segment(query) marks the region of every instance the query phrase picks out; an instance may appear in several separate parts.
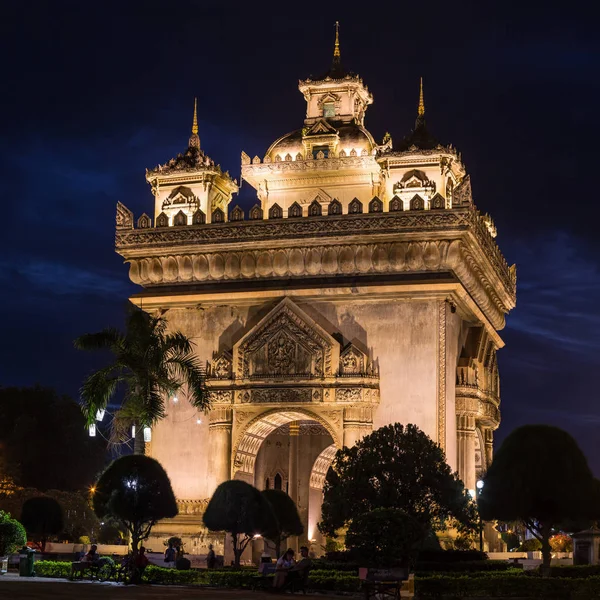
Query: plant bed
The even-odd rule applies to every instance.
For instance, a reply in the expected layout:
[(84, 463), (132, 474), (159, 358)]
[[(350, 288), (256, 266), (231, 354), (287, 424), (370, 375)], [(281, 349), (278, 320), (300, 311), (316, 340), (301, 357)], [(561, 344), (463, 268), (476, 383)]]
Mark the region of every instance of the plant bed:
[(415, 594), (417, 599), (460, 600), (467, 598), (489, 599), (502, 598), (558, 600), (584, 600), (600, 598), (600, 577), (592, 577), (587, 579), (549, 578), (531, 577), (514, 574), (488, 574), (476, 577), (472, 575), (457, 577), (434, 576), (417, 578), (415, 582)]

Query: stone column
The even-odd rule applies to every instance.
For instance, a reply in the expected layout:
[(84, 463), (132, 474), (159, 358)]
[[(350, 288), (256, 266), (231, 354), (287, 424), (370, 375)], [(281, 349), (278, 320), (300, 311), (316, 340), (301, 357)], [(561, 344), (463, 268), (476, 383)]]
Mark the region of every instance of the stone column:
[(231, 409), (220, 409), (218, 408), (211, 411), (209, 419), (208, 451), (209, 455), (209, 479), (211, 487), (209, 491), (211, 495), (219, 484), (230, 479), (231, 479), (231, 444), (232, 416)]
[(476, 487), (475, 458), (475, 438), (476, 434), (475, 427), (475, 417), (467, 414), (459, 414), (457, 417), (457, 455), (458, 473), (466, 489), (475, 491)]
[(483, 451), (485, 458), (485, 465), (486, 469), (489, 467), (493, 459), (493, 430), (489, 427), (483, 428), (482, 426), (481, 430), (485, 448), (481, 450)]
[[(299, 472), (298, 457), (299, 427), (299, 423), (295, 421), (289, 424), (289, 453), (288, 476), (288, 494), (297, 506), (298, 504), (299, 492), (299, 483), (298, 476)], [(287, 539), (288, 546), (297, 552), (298, 540), (297, 535)]]
[(352, 447), (365, 436), (371, 433), (372, 429), (372, 412), (370, 407), (348, 407), (344, 409), (343, 438), (343, 445), (347, 447)]

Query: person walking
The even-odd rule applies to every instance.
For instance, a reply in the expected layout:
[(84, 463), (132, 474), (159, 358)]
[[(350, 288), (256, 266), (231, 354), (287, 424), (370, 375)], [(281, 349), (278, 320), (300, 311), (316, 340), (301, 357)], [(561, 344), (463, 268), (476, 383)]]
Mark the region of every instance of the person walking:
[(212, 569), (215, 567), (216, 563), (216, 556), (212, 544), (209, 544), (208, 549), (208, 551), (206, 559), (207, 567), (208, 569)]

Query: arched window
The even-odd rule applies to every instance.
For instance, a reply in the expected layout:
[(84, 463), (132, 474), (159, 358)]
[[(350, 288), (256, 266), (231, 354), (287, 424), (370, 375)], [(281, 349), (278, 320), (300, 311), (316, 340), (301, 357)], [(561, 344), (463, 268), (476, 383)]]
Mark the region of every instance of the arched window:
[(270, 479), (268, 478), (266, 478), (265, 483), (265, 489), (270, 489)]
[(274, 478), (274, 489), (278, 490), (282, 490), (282, 478), (280, 474), (278, 473), (277, 473)]

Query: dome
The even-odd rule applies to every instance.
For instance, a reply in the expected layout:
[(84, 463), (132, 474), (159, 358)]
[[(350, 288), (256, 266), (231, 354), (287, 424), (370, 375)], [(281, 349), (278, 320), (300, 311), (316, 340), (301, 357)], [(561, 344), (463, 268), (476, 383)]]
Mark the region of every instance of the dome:
[[(337, 148), (337, 154), (343, 150), (348, 156), (353, 149), (358, 156), (365, 150), (371, 155), (376, 145), (375, 140), (369, 131), (363, 127), (354, 123), (348, 124), (341, 124), (337, 127), (328, 123), (332, 133), (337, 133), (338, 137)], [(273, 161), (278, 154), (283, 161), (288, 153), (294, 161), (299, 153), (304, 156), (305, 148), (303, 142), (304, 138), (311, 138), (313, 128), (304, 128), (295, 130), (277, 139), (269, 148), (265, 156), (269, 156)]]

